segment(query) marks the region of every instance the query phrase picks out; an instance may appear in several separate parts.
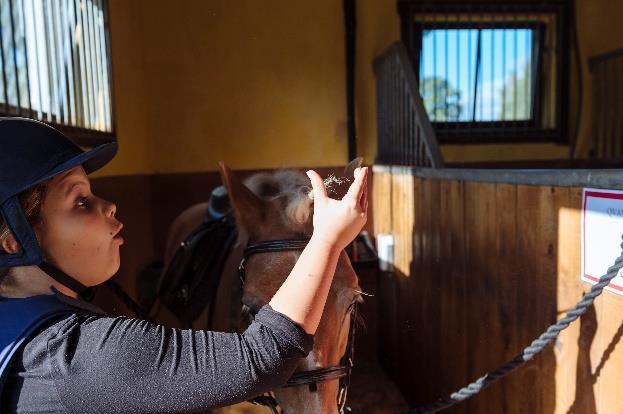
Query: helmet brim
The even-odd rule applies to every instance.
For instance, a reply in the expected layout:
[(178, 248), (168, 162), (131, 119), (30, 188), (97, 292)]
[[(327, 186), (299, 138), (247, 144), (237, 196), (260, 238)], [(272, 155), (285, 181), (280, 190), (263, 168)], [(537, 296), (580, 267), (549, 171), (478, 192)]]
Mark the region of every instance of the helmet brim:
[(101, 168), (111, 161), (117, 152), (118, 146), (116, 142), (110, 142), (112, 143), (103, 144), (92, 149), (84, 152), (56, 166), (37, 181), (42, 182), (64, 172), (68, 171), (75, 167), (82, 165), (86, 173), (89, 174)]

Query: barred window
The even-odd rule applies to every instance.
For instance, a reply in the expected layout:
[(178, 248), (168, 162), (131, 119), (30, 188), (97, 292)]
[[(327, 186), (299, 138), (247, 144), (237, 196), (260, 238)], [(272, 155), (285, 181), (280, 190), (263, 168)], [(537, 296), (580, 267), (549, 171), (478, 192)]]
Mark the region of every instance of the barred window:
[(567, 66), (569, 50), (568, 31), (568, 6), (562, 1), (554, 1), (544, 4), (533, 1), (517, 1), (509, 0), (466, 4), (446, 0), (428, 1), (398, 0), (402, 19), (402, 38), (406, 45), (419, 81), (420, 92), (428, 115), (438, 138), (441, 143), (513, 142), (567, 142), (568, 86), (569, 72)]
[(508, 26), (483, 28), (482, 26), (472, 28), (462, 25), (455, 28), (441, 27), (442, 28), (424, 27), (420, 58), (419, 87), (427, 112), (432, 122), (530, 121), (534, 119), (535, 99), (537, 95), (536, 84), (536, 68), (538, 64), (539, 50), (537, 27), (512, 28)]
[(106, 0), (0, 0), (0, 62), (2, 69), (0, 80), (0, 113), (9, 116), (23, 116), (39, 120), (53, 125), (74, 138), (80, 145), (93, 145), (114, 139), (114, 123), (106, 7)]

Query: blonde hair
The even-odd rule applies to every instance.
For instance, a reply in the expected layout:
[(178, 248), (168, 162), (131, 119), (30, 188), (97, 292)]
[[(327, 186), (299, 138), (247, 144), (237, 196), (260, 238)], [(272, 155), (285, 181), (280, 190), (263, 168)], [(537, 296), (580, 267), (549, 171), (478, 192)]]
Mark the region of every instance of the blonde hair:
[(276, 198), (280, 198), (284, 200), (285, 217), (289, 224), (296, 226), (304, 225), (310, 220), (313, 210), (313, 201), (309, 194), (311, 190), (310, 182), (308, 177), (300, 171), (292, 170), (278, 170), (272, 173), (258, 173), (248, 178), (245, 183), (250, 190), (261, 199), (266, 200), (271, 200)]
[[(36, 225), (41, 222), (41, 209), (46, 193), (48, 182), (46, 181), (24, 191), (18, 195), (19, 202), (29, 223), (34, 227)], [(0, 254), (6, 253), (1, 246), (4, 241), (8, 238), (11, 232), (7, 224), (0, 215)], [(9, 268), (0, 268), (0, 281), (8, 272)]]

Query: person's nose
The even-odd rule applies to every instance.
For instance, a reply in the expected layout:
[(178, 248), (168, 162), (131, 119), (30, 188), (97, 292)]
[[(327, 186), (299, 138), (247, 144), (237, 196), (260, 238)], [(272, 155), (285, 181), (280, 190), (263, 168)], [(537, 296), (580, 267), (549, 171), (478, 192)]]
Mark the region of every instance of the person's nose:
[(117, 206), (113, 203), (111, 202), (105, 201), (105, 213), (106, 217), (108, 217), (113, 218), (115, 215), (117, 210)]

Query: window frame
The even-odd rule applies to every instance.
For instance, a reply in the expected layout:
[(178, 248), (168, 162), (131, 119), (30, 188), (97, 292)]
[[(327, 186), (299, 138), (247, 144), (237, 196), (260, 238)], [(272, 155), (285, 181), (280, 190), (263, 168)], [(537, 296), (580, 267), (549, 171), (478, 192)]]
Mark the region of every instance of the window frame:
[[(539, 55), (536, 59), (535, 97), (532, 110), (534, 115), (530, 121), (467, 121), (431, 122), (440, 144), (523, 143), (549, 143), (566, 144), (570, 142), (567, 132), (569, 119), (569, 96), (568, 89), (570, 73), (562, 69), (569, 66), (569, 8), (564, 0), (555, 0), (545, 5), (532, 0), (492, 2), (474, 0), (467, 4), (444, 0), (432, 1), (398, 0), (398, 10), (401, 20), (401, 38), (406, 47), (412, 62), (415, 73), (419, 76), (420, 57), (423, 30), (437, 27), (446, 29), (491, 28), (526, 28), (535, 29)], [(556, 103), (553, 129), (542, 126), (542, 106), (544, 102), (544, 91), (542, 87), (542, 74), (544, 70), (543, 53), (546, 25), (542, 22), (523, 20), (511, 20), (507, 17), (514, 14), (523, 15), (548, 13), (556, 18), (556, 83), (553, 97)], [(420, 14), (435, 14), (452, 16), (461, 15), (483, 15), (498, 14), (508, 20), (485, 22), (453, 21), (420, 23), (415, 17)]]
[[(103, 131), (81, 127), (76, 125), (70, 125), (60, 122), (56, 115), (41, 111), (41, 117), (38, 116), (38, 111), (30, 107), (18, 106), (5, 102), (0, 102), (0, 116), (6, 116), (11, 117), (15, 116), (31, 118), (45, 123), (54, 127), (72, 139), (74, 143), (85, 148), (89, 148), (108, 143), (117, 141), (117, 133), (113, 71), (112, 52), (109, 22), (109, 4), (108, 0), (99, 0), (103, 18), (103, 39), (105, 51), (107, 58), (107, 64), (105, 68), (105, 75), (109, 86), (110, 106), (110, 131)], [(5, 77), (4, 59), (0, 60), (0, 76)], [(14, 44), (15, 33), (14, 29), (10, 31)], [(47, 62), (46, 62), (40, 70), (47, 70)], [(73, 1), (75, 6), (82, 0), (68, 0)], [(30, 93), (30, 81), (27, 82), (28, 93)], [(14, 3), (10, 7), (17, 7)]]

